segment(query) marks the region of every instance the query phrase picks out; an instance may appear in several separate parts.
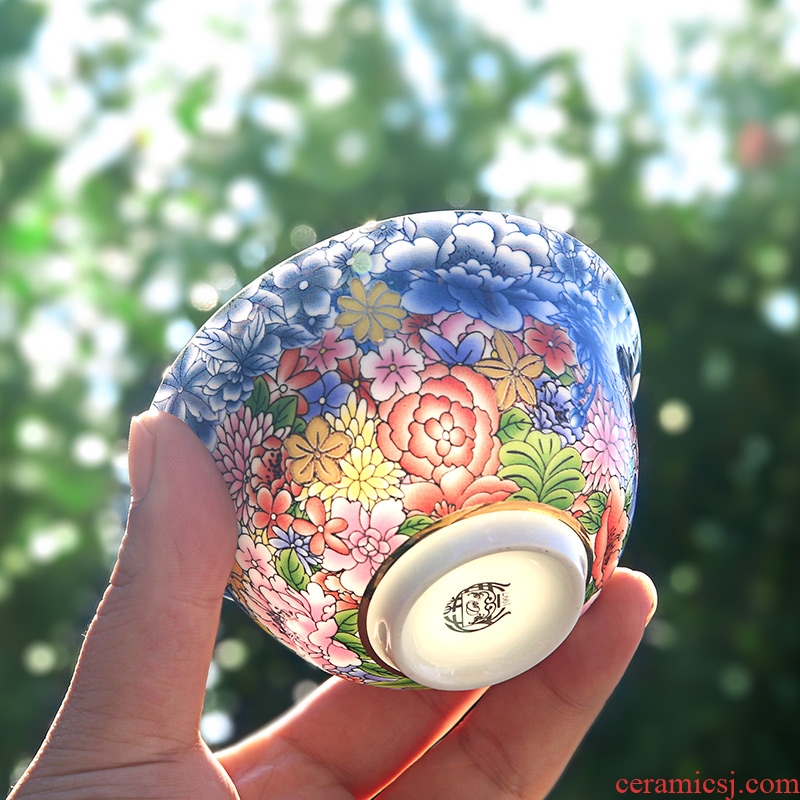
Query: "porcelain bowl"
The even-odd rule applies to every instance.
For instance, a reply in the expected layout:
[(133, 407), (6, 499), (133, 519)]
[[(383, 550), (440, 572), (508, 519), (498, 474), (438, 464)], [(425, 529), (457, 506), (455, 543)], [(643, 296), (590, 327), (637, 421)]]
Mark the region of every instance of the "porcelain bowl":
[(640, 337), (634, 312), (622, 284), (597, 254), (571, 236), (516, 215), (481, 211), (443, 211), (372, 222), (324, 241), (275, 266), (242, 290), (202, 327), (166, 373), (153, 405), (185, 420), (210, 449), (234, 500), (241, 533), (228, 592), (263, 629), (328, 673), (362, 683), (393, 687), (471, 688), (505, 681), (543, 659), (559, 645), (614, 570), (628, 534), (636, 495), (637, 445), (632, 407), (640, 371)]

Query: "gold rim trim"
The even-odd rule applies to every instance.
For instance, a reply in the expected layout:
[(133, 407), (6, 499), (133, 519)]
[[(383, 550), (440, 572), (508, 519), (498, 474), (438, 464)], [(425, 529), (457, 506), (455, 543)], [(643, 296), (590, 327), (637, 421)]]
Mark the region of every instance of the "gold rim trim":
[(504, 511), (533, 511), (544, 514), (566, 524), (578, 537), (586, 550), (588, 567), (586, 583), (588, 587), (594, 555), (589, 535), (578, 519), (564, 511), (545, 504), (522, 500), (508, 500), (471, 507), (451, 513), (413, 535), (384, 561), (371, 578), (363, 594), (358, 613), (358, 631), (361, 642), (370, 658), (385, 669), (403, 678), (409, 677), (384, 660), (374, 650), (367, 634), (366, 621), (368, 609), (376, 588), (389, 570), (399, 559), (406, 552), (422, 540), (449, 526), (467, 519)]

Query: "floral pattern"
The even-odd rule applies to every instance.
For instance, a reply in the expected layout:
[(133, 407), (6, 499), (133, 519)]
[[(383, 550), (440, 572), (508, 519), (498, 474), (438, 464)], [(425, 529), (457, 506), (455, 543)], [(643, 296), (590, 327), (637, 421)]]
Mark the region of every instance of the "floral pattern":
[(167, 373), (153, 403), (187, 422), (211, 450), (235, 502), (241, 536), (228, 592), (270, 633), (324, 670), (358, 682), (400, 687), (415, 684), (374, 661), (359, 636), (358, 607), (373, 575), (396, 550), (435, 521), (465, 509), (510, 499), (545, 503), (573, 515), (585, 531), (594, 550), (586, 601), (604, 586), (618, 562), (633, 513), (638, 458), (631, 399), (641, 359), (638, 326), (626, 293), (605, 262), (576, 239), (519, 216), (473, 211), (418, 214), (370, 224), (328, 240), (273, 268), (222, 308), (191, 341)]

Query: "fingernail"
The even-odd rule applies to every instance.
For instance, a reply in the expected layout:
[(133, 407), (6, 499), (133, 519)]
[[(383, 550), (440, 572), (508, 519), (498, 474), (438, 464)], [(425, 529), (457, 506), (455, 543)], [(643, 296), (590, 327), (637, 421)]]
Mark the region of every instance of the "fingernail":
[(131, 489), (132, 501), (137, 502), (143, 499), (149, 488), (154, 468), (155, 448), (155, 436), (146, 423), (154, 417), (154, 412), (149, 411), (132, 418), (129, 433), (128, 457), (129, 480)]
[(644, 573), (639, 573), (640, 580), (648, 586), (651, 603), (650, 609), (645, 619), (645, 627), (649, 624), (656, 612), (658, 604), (658, 594), (655, 585), (650, 577)]

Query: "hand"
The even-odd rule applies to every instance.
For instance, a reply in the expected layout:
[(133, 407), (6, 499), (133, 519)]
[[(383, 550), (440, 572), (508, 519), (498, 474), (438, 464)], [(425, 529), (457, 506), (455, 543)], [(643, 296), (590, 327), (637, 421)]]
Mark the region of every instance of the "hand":
[(40, 751), (10, 798), (108, 799), (207, 798), (338, 800), (372, 797), (382, 789), (385, 800), (465, 800), (543, 797), (551, 788), (626, 668), (655, 606), (655, 591), (647, 577), (620, 569), (557, 652), (529, 672), (491, 689), (464, 692), (392, 691), (332, 679), (284, 717), (236, 745), (214, 755), (200, 739), (199, 728), (206, 679), (218, 625), (221, 597), (234, 556), (237, 534), (232, 501), (211, 456), (185, 424), (167, 414), (149, 412), (133, 420), (130, 441), (131, 506), (127, 530), (111, 580), (86, 637), (68, 693)]

